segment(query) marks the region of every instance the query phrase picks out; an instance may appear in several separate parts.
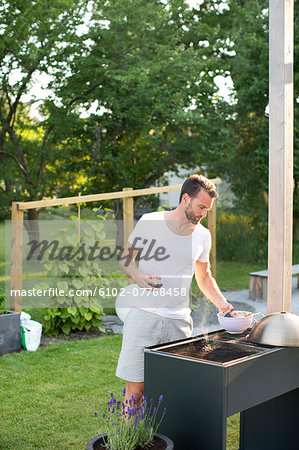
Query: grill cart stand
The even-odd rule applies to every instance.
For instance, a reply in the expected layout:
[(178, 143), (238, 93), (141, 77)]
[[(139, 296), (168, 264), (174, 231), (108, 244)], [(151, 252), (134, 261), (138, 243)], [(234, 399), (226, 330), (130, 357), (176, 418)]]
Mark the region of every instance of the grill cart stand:
[(229, 335), (224, 330), (165, 344), (161, 344), (145, 349), (145, 395), (149, 398), (156, 398), (163, 394), (167, 408), (167, 412), (158, 430), (172, 439), (176, 450), (222, 450), (226, 448), (226, 435), (227, 417), (241, 411), (240, 430), (240, 450), (271, 450), (288, 448), (299, 448), (298, 414), (299, 398), (299, 348), (286, 348), (255, 345), (246, 340), (245, 335)]

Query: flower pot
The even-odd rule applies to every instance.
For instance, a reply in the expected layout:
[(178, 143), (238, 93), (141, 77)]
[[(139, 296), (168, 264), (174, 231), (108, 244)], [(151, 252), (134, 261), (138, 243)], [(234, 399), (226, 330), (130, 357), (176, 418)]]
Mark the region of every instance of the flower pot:
[[(149, 450), (173, 450), (174, 446), (173, 442), (167, 437), (161, 434), (157, 433), (155, 433), (154, 438), (154, 442), (152, 446), (146, 448)], [(86, 449), (89, 450), (107, 450), (105, 446), (105, 439), (107, 435), (108, 434), (104, 433), (93, 438), (88, 441)], [(136, 450), (142, 450), (142, 448), (137, 446)]]
[(7, 314), (0, 314), (0, 354), (16, 351), (19, 351), (21, 348), (21, 338), (20, 317), (20, 313), (13, 311), (7, 311)]

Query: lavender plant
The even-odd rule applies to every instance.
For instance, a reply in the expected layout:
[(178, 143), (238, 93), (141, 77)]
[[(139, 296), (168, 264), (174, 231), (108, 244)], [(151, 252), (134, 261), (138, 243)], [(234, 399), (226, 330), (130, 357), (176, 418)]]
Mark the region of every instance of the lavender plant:
[[(156, 432), (166, 412), (166, 408), (164, 408), (160, 420), (157, 420), (157, 413), (163, 400), (163, 394), (159, 398), (157, 406), (153, 406), (153, 399), (149, 400), (140, 393), (139, 401), (132, 395), (131, 399), (124, 402), (117, 401), (112, 392), (111, 397), (107, 404), (108, 407), (107, 412), (102, 414), (102, 418), (105, 420), (107, 437), (106, 440), (106, 448), (110, 450), (133, 450), (137, 447), (146, 448), (152, 444)], [(123, 390), (123, 396), (125, 396), (125, 387)], [(98, 418), (98, 415), (95, 411), (95, 417)]]

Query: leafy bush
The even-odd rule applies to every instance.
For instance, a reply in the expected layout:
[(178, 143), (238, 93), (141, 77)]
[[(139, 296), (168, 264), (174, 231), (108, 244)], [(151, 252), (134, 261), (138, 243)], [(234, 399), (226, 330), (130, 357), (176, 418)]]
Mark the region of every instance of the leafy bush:
[(296, 235), (294, 235), (293, 246), (293, 264), (299, 264), (299, 239), (296, 239)]
[(44, 312), (44, 331), (46, 335), (52, 335), (57, 336), (61, 332), (68, 335), (71, 331), (78, 330), (82, 331), (83, 330), (88, 331), (91, 327), (95, 327), (101, 330), (105, 330), (101, 327), (102, 309), (100, 308), (95, 309), (85, 308), (48, 308), (43, 310)]
[(234, 261), (258, 264), (267, 264), (267, 223), (254, 223), (251, 218), (241, 215), (240, 216), (221, 211), (217, 213), (216, 229), (217, 247), (217, 259), (224, 261)]
[(0, 315), (3, 314), (7, 314), (7, 311), (5, 307), (5, 293), (3, 289), (0, 289)]
[[(46, 271), (52, 275), (50, 276), (60, 280), (57, 283), (57, 288), (69, 293), (72, 288), (73, 292), (79, 290), (84, 293), (78, 297), (75, 292), (73, 296), (68, 295), (55, 298), (55, 303), (59, 305), (54, 308), (44, 308), (44, 329), (46, 334), (56, 335), (61, 332), (68, 334), (74, 330), (83, 330), (88, 331), (92, 326), (103, 330), (102, 326), (103, 304), (105, 301), (105, 292), (109, 291), (109, 303), (114, 298), (111, 294), (113, 286), (115, 294), (114, 299), (117, 294), (118, 288), (125, 286), (127, 283), (124, 275), (119, 269), (111, 273), (111, 264), (106, 265), (107, 272), (105, 275), (105, 266), (99, 259), (91, 260), (85, 257), (84, 264), (78, 259), (64, 259), (60, 261), (48, 259), (45, 265)], [(97, 240), (99, 247), (106, 238), (106, 235), (102, 221), (106, 219), (106, 216), (99, 216), (97, 220), (89, 223), (85, 227), (81, 227), (81, 241), (89, 245), (93, 245)], [(62, 244), (65, 244), (75, 252), (78, 248), (78, 242), (77, 225), (74, 221), (74, 225), (68, 227), (61, 234), (57, 240)], [(50, 286), (43, 282), (37, 288), (42, 289), (46, 289)], [(98, 293), (95, 298), (92, 294), (96, 288)], [(98, 300), (101, 296), (101, 302)]]

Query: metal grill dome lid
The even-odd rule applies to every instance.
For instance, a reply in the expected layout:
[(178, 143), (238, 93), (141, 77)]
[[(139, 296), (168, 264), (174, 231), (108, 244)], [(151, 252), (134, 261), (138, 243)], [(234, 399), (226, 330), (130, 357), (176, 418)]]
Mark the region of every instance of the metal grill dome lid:
[(283, 312), (276, 312), (267, 315), (264, 317), (253, 326), (248, 338), (251, 341), (258, 344), (267, 345), (293, 347), (299, 347), (299, 316), (291, 313)]

